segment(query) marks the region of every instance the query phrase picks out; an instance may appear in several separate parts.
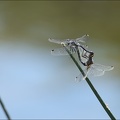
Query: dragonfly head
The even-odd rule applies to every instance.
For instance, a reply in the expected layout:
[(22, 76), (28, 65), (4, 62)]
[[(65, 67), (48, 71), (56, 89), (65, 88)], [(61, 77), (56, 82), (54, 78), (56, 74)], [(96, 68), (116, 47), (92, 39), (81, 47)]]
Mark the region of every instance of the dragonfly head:
[(71, 40), (67, 39), (66, 41), (61, 42), (61, 46), (62, 45), (64, 46), (69, 45), (69, 41)]
[(75, 42), (72, 40), (68, 40), (67, 43), (68, 46), (73, 46), (71, 47), (75, 46)]

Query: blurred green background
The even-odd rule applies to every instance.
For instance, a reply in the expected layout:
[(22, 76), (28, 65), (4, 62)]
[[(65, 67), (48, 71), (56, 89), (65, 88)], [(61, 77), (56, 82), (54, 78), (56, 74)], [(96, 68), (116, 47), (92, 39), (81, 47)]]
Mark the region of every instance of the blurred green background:
[[(120, 32), (120, 1), (0, 1), (0, 95), (3, 100), (10, 115), (12, 119), (33, 118), (65, 118), (70, 119), (68, 118), (89, 119), (108, 119), (108, 116), (98, 101), (85, 81), (79, 82), (81, 83), (76, 83), (74, 79), (79, 73), (77, 68), (72, 61), (69, 56), (65, 56), (57, 57), (51, 55), (50, 52), (53, 48), (57, 48), (61, 46), (59, 45), (48, 42), (48, 38), (56, 38), (61, 39), (72, 38), (76, 38), (80, 37), (85, 34), (90, 34), (90, 39), (87, 43), (90, 50), (94, 51), (95, 54), (94, 59), (95, 62), (105, 65), (112, 65), (115, 67), (113, 71), (106, 72), (104, 76), (96, 78), (92, 78), (91, 80), (93, 84), (98, 91), (100, 95), (103, 99), (108, 105), (111, 111), (117, 119), (120, 119), (120, 93), (119, 95), (120, 87), (120, 79), (119, 81), (120, 73), (120, 63), (119, 65), (120, 57), (119, 53), (120, 49)], [(0, 109), (0, 119), (6, 118), (1, 108)]]

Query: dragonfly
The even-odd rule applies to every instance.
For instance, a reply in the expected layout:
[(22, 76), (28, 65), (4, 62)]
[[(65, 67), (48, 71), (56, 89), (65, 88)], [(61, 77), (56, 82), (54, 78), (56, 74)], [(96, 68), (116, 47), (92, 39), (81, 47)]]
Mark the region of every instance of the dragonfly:
[[(81, 44), (81, 43), (85, 43), (88, 38), (89, 34), (88, 36), (87, 34), (79, 38), (73, 39), (69, 39), (61, 40), (53, 39), (49, 38), (49, 41), (55, 43), (64, 45), (70, 52), (72, 54), (77, 52), (78, 56), (79, 59), (83, 66), (84, 66), (87, 68), (84, 70), (85, 74), (82, 78), (82, 74), (81, 74), (76, 77), (76, 81), (81, 81), (83, 78), (83, 80), (88, 76), (90, 75), (95, 76), (100, 76), (104, 75), (105, 71), (109, 71), (113, 69), (115, 67), (111, 66), (107, 66), (99, 64), (94, 63), (93, 58), (94, 54), (95, 53), (89, 50), (87, 50), (88, 46), (86, 45)], [(52, 55), (68, 55), (68, 54), (64, 47), (61, 48), (53, 49), (51, 52)]]
[(65, 48), (66, 47), (67, 48), (70, 52), (70, 54), (78, 53), (77, 54), (80, 62), (82, 63), (82, 61), (80, 55), (80, 51), (79, 53), (80, 49), (81, 45), (82, 46), (86, 48), (89, 46), (82, 44), (84, 43), (89, 39), (89, 35), (87, 34), (83, 35), (82, 37), (74, 39), (66, 39), (62, 40), (54, 39), (49, 38), (48, 40), (53, 43), (62, 44), (60, 45), (66, 46), (64, 47), (58, 48), (57, 49), (53, 49), (51, 52), (52, 55), (58, 55), (56, 56), (65, 55), (69, 55)]
[[(78, 46), (83, 46), (87, 48), (88, 46), (83, 44), (89, 39), (89, 35), (87, 34), (83, 35), (82, 37), (74, 39), (63, 39), (65, 40), (55, 39), (50, 38), (47, 40), (53, 43), (60, 44), (66, 46), (66, 47), (70, 52), (72, 54), (76, 53), (77, 51), (78, 53)], [(51, 52), (52, 55), (60, 56), (61, 55), (68, 55), (68, 54), (64, 47), (60, 47), (62, 48), (53, 49)]]
[(86, 69), (84, 71), (85, 74), (82, 78), (82, 74), (80, 74), (76, 77), (76, 81), (81, 81), (83, 79), (84, 81), (86, 77), (92, 75), (90, 76), (95, 76), (93, 77), (98, 76), (103, 76), (106, 71), (109, 71), (114, 69), (114, 67), (112, 66), (107, 66), (99, 64), (94, 63), (93, 59), (94, 53), (94, 52), (88, 50), (82, 46), (81, 47), (83, 51), (82, 52), (81, 58), (82, 60), (82, 57), (86, 59), (86, 62), (85, 62), (81, 60), (81, 63), (85, 66), (86, 66)]

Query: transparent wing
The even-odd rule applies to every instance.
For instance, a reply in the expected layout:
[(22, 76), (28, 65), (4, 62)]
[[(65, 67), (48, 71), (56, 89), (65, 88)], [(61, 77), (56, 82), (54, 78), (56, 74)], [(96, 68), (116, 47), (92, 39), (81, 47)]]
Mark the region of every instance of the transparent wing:
[(75, 81), (78, 82), (82, 81), (83, 79), (83, 75), (80, 73), (79, 75), (75, 77)]
[(113, 70), (115, 68), (112, 66), (107, 66), (99, 64), (94, 64), (91, 66), (98, 70), (102, 70), (107, 71)]
[(66, 44), (66, 42), (70, 39), (59, 40), (61, 39), (55, 39), (49, 38), (48, 41), (54, 43), (61, 44), (62, 43)]
[(80, 73), (75, 79), (78, 83), (79, 80), (79, 83), (82, 79), (83, 80), (88, 76), (95, 76), (93, 77), (98, 76), (100, 76), (104, 75), (105, 71), (109, 71), (113, 69), (115, 67), (111, 66), (106, 66), (99, 64), (95, 64), (91, 65), (91, 66), (88, 70), (86, 69), (84, 70), (85, 76), (83, 77), (84, 76)]
[(62, 41), (60, 40), (49, 38), (48, 41), (51, 42), (59, 44), (61, 44)]
[[(60, 48), (54, 49), (51, 51), (51, 54), (57, 56), (64, 55), (68, 55), (68, 54), (64, 47)], [(71, 47), (67, 46), (66, 47), (70, 52), (71, 54), (76, 53), (76, 51), (69, 48)]]
[(89, 36), (90, 35), (86, 34), (81, 37), (80, 38), (76, 38), (75, 42), (76, 41), (77, 42), (81, 42), (85, 43), (89, 38)]
[(106, 66), (99, 64), (95, 64), (91, 65), (91, 66), (89, 70), (89, 75), (94, 76), (100, 76), (104, 75), (105, 71), (109, 71), (113, 69), (115, 67), (111, 66)]
[(104, 72), (104, 70), (100, 70), (96, 69), (93, 67), (91, 67), (89, 71), (88, 77), (89, 76), (95, 76), (93, 77), (97, 76), (101, 76), (104, 75), (105, 70)]
[(88, 40), (89, 36), (90, 35), (86, 34), (82, 36), (82, 37), (74, 39), (65, 39), (61, 40), (59, 39), (55, 39), (49, 38), (48, 41), (59, 44), (69, 42), (71, 40), (72, 40), (78, 43), (79, 42), (83, 42), (84, 43)]
[(77, 77), (76, 75), (75, 81), (79, 82), (86, 79), (87, 75), (88, 77), (89, 70), (85, 69), (86, 70), (83, 70), (85, 74), (85, 75), (84, 77), (80, 71), (80, 73)]

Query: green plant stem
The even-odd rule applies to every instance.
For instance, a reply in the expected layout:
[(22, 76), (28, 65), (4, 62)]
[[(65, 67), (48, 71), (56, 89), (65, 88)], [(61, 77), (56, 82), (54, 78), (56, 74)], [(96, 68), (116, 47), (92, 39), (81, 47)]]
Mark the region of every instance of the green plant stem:
[[(104, 109), (112, 120), (116, 120), (116, 119), (113, 115), (109, 109), (100, 96), (92, 84), (88, 77), (85, 78), (87, 79), (85, 79), (90, 87), (97, 98)], [(73, 61), (75, 63), (79, 70), (82, 74), (84, 77), (85, 73), (84, 72), (78, 63), (69, 51), (65, 46), (64, 47)]]
[(0, 97), (0, 103), (3, 110), (8, 120), (11, 120), (9, 115)]

